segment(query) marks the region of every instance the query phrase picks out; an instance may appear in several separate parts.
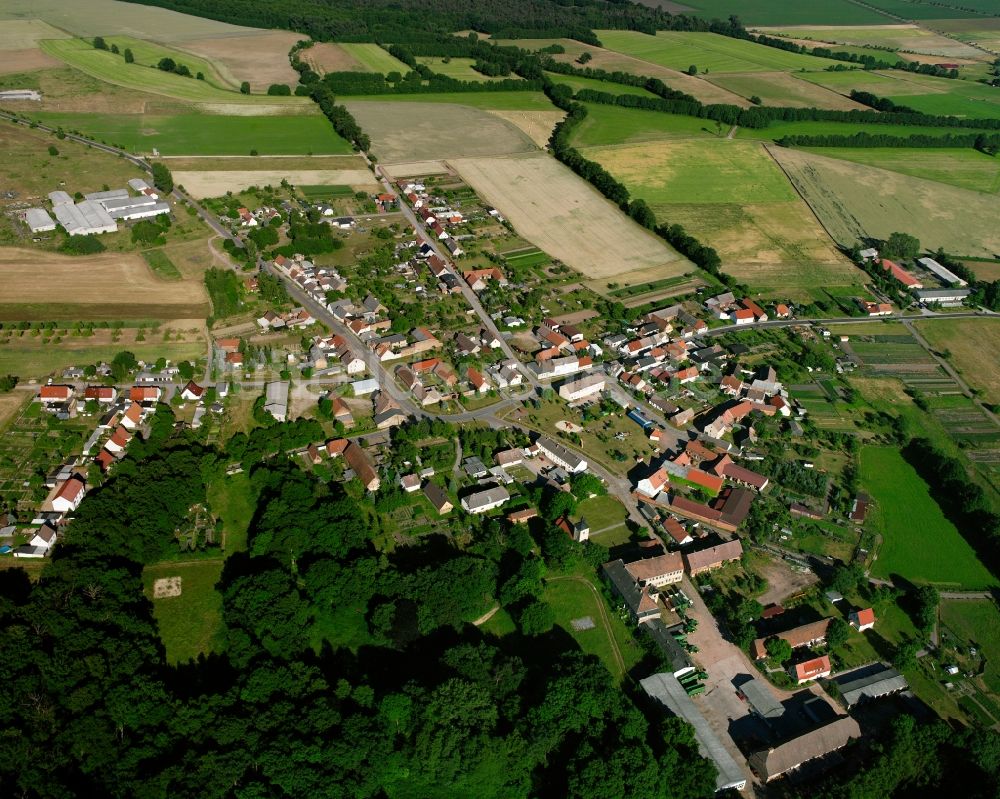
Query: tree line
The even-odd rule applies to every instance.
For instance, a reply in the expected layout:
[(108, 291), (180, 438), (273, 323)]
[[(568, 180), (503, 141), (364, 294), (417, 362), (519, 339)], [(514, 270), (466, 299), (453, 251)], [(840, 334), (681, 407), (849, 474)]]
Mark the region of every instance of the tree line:
[(721, 272), (721, 260), (714, 248), (705, 245), (692, 236), (679, 224), (668, 225), (659, 223), (655, 215), (643, 199), (631, 201), (628, 189), (599, 164), (588, 159), (572, 146), (570, 142), (572, 132), (587, 116), (587, 109), (582, 103), (574, 101), (571, 87), (554, 83), (547, 78), (545, 92), (554, 105), (567, 113), (566, 118), (555, 126), (548, 145), (556, 158), (590, 183), (636, 222), (665, 240), (679, 252), (701, 268), (715, 275), (728, 285), (734, 282), (731, 277)]
[[(534, 534), (524, 525), (503, 529), (497, 521), (472, 520), (462, 545), (431, 536), (418, 546), (379, 552), (371, 541), (379, 527), (370, 502), (304, 471), (280, 454), (265, 459), (257, 452), (248, 471), (252, 516), (247, 551), (229, 555), (218, 584), (222, 607), (221, 653), (170, 666), (143, 585), (143, 568), (169, 548), (178, 518), (205, 495), (204, 482), (235, 454), (198, 446), (189, 431), (175, 431), (170, 414), (159, 414), (149, 439), (136, 438), (112, 479), (89, 493), (36, 583), (20, 569), (0, 570), (0, 661), (12, 691), (0, 708), (0, 788), (9, 796), (327, 797), (353, 799), (402, 794), (489, 797), (650, 797), (654, 799), (707, 799), (714, 794), (714, 769), (699, 753), (690, 727), (619, 687), (598, 659), (582, 653), (572, 638), (553, 624), (553, 611), (542, 598), (546, 576), (558, 557), (580, 549), (548, 522)], [(517, 631), (498, 639), (467, 623), (496, 602), (517, 621)], [(251, 436), (273, 436), (293, 422)], [(290, 437), (299, 440), (314, 430), (304, 428)]]
[(784, 136), (776, 140), (779, 145), (790, 147), (837, 147), (860, 148), (958, 148), (969, 147), (985, 150), (1000, 146), (1000, 134), (989, 136), (975, 133), (934, 135), (928, 134), (914, 134), (907, 136), (861, 132), (851, 134), (796, 134)]

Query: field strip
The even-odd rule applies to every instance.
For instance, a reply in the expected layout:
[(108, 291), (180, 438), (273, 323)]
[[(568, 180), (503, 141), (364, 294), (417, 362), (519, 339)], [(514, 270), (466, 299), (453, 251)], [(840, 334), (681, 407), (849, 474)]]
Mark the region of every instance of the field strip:
[(447, 162), (487, 203), (501, 210), (521, 236), (588, 278), (630, 282), (627, 273), (644, 272), (642, 282), (681, 275), (691, 268), (689, 263), (653, 234), (636, 224), (588, 183), (548, 154), (539, 154), (453, 159)]
[(343, 185), (360, 188), (376, 188), (378, 184), (370, 171), (366, 169), (349, 170), (292, 170), (286, 171), (258, 170), (218, 171), (214, 170), (194, 171), (173, 171), (174, 180), (196, 199), (221, 196), (228, 191), (240, 192), (252, 186), (279, 185), (283, 179), (294, 185)]

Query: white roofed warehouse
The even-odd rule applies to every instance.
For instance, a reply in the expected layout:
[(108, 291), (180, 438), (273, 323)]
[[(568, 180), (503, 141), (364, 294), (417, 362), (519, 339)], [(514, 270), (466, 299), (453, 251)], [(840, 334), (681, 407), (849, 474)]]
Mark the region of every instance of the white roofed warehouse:
[(46, 232), (55, 230), (56, 224), (47, 211), (41, 208), (30, 208), (25, 211), (24, 216), (25, 222), (32, 233)]

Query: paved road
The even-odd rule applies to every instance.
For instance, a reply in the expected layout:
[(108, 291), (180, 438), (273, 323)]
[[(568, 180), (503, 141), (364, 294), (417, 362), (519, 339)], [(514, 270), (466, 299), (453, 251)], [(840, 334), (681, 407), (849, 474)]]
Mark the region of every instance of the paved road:
[[(464, 296), (470, 307), (474, 309), (484, 327), (500, 342), (506, 356), (517, 364), (519, 369), (534, 388), (540, 389), (541, 385), (532, 372), (519, 361), (473, 290), (460, 274), (456, 274)], [(399, 203), (400, 210), (408, 221), (429, 244), (434, 251), (447, 264), (451, 263), (450, 254), (442, 250), (436, 236), (428, 233), (423, 223), (401, 197)], [(382, 183), (387, 192), (399, 195), (398, 192), (384, 175), (381, 169), (376, 168), (375, 173)], [(367, 160), (367, 156), (361, 153)]]

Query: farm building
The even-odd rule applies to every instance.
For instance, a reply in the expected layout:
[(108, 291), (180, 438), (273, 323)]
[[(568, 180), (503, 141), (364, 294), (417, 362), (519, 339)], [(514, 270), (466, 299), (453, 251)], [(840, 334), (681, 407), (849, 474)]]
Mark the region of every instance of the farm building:
[(906, 678), (894, 669), (879, 664), (854, 671), (837, 679), (842, 696), (848, 708), (868, 699), (875, 699), (905, 690), (909, 687)]
[(741, 685), (738, 690), (750, 705), (753, 711), (761, 717), (765, 719), (782, 717), (785, 710), (783, 705), (776, 699), (772, 690), (766, 682), (758, 678), (754, 678)]
[(24, 216), (25, 222), (32, 233), (45, 232), (51, 231), (55, 229), (56, 225), (48, 213), (48, 212), (41, 208), (30, 208), (25, 211)]
[(968, 282), (959, 277), (932, 258), (927, 257), (917, 259), (917, 263), (950, 285), (964, 287)]
[(929, 303), (938, 303), (944, 305), (960, 305), (972, 292), (967, 288), (950, 288), (948, 289), (924, 289), (914, 291), (914, 295), (920, 302)]
[(691, 576), (719, 567), (726, 563), (738, 560), (742, 557), (743, 551), (742, 545), (738, 538), (734, 540), (695, 552), (691, 552), (684, 555), (687, 565), (688, 571)]
[(116, 223), (100, 203), (92, 200), (86, 200), (79, 203), (62, 203), (54, 205), (54, 212), (59, 222), (70, 236), (83, 235), (91, 235), (103, 233), (116, 232), (118, 228)]
[(158, 201), (151, 197), (145, 195), (137, 197), (112, 198), (100, 201), (108, 213), (113, 219), (131, 220), (151, 217), (170, 212), (170, 207), (168, 203)]
[(48, 193), (48, 197), (54, 208), (55, 206), (66, 204), (73, 204), (73, 198), (66, 191), (58, 190)]
[(718, 791), (730, 789), (743, 790), (746, 786), (747, 780), (741, 768), (730, 753), (730, 749), (735, 750), (735, 743), (728, 747), (724, 744), (701, 713), (677, 677), (669, 673), (657, 673), (640, 681), (643, 690), (652, 698), (657, 700), (676, 716), (692, 726), (699, 750), (704, 757), (712, 760), (717, 770), (716, 783)]
[(6, 90), (0, 91), (0, 100), (5, 101), (41, 101), (42, 97), (41, 93), (35, 90), (27, 89), (16, 89), (12, 90)]
[(882, 259), (881, 264), (882, 268), (887, 271), (900, 283), (907, 288), (914, 289), (919, 289), (923, 288), (923, 284), (914, 276), (894, 262), (888, 259)]
[[(809, 646), (825, 641), (831, 619), (825, 618), (818, 621), (809, 623), (781, 632), (775, 633), (776, 637), (787, 641), (793, 649)], [(757, 661), (767, 656), (764, 638), (757, 638), (752, 642), (751, 653)]]
[(749, 759), (750, 766), (761, 778), (764, 782), (768, 782), (813, 760), (825, 757), (847, 745), (850, 741), (862, 737), (858, 722), (848, 716), (842, 716), (831, 722), (801, 735), (775, 747), (755, 753)]
[(271, 414), (278, 421), (285, 422), (287, 417), (289, 385), (289, 381), (276, 381), (265, 384), (265, 399), (264, 410)]
[(128, 198), (129, 194), (127, 189), (112, 189), (110, 190), (89, 193), (84, 195), (86, 200), (101, 202), (114, 199)]

